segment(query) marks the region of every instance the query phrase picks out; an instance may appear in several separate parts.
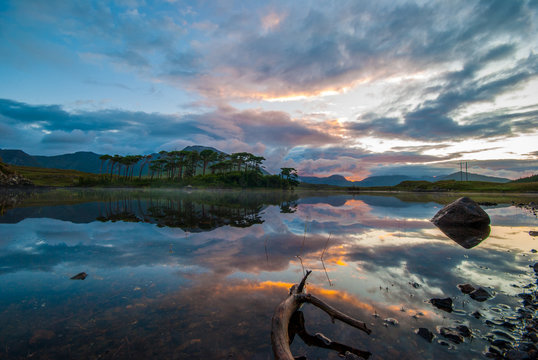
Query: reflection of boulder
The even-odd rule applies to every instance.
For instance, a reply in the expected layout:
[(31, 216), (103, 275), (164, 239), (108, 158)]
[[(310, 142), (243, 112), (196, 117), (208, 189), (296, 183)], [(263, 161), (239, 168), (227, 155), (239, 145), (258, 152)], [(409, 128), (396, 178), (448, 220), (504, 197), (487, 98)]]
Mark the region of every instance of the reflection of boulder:
[(484, 224), (480, 226), (466, 226), (462, 225), (456, 226), (450, 226), (438, 225), (439, 228), (443, 233), (463, 247), (467, 249), (473, 248), (479, 244), (489, 236), (491, 230), (489, 224)]
[(471, 199), (467, 197), (462, 197), (441, 209), (431, 220), (436, 225), (446, 227), (468, 225), (480, 226), (481, 225), (490, 225), (490, 220), (488, 214), (475, 202)]

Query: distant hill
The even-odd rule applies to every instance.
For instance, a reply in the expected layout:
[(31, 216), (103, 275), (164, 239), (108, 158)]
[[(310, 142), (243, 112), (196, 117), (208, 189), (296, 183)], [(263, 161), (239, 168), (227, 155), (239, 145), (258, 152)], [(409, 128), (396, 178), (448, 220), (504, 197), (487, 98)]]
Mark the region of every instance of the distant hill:
[(49, 168), (71, 170), (75, 170), (92, 173), (99, 173), (101, 162), (99, 158), (101, 155), (91, 152), (76, 152), (76, 153), (53, 156), (32, 156), (38, 163), (42, 164), (42, 167)]
[(360, 181), (350, 181), (341, 175), (333, 175), (328, 177), (300, 176), (298, 181), (311, 184), (323, 184), (337, 186), (350, 187), (354, 186), (359, 187), (393, 186), (398, 184), (403, 181), (410, 180), (422, 180), (433, 181), (434, 178), (428, 177), (419, 178), (403, 175), (388, 175), (368, 177)]
[[(298, 181), (311, 184), (322, 184), (347, 187), (370, 187), (393, 186), (397, 185), (404, 181), (422, 181), (433, 182), (445, 180), (460, 180), (460, 172), (456, 172), (456, 173), (434, 177), (425, 176), (421, 177), (416, 177), (398, 174), (394, 175), (371, 176), (359, 181), (349, 181), (340, 175), (333, 175), (328, 177), (300, 176)], [(509, 179), (468, 173), (467, 175), (468, 181), (476, 181), (489, 182), (506, 183), (512, 181)], [(465, 181), (465, 174), (463, 174), (463, 178)]]
[(2, 157), (6, 163), (19, 166), (26, 166), (56, 169), (75, 170), (92, 173), (99, 173), (101, 161), (98, 159), (101, 155), (90, 152), (78, 152), (70, 154), (66, 154), (53, 156), (32, 156), (20, 150), (2, 150), (0, 152), (0, 157)]
[(353, 186), (354, 182), (346, 180), (344, 176), (339, 175), (332, 175), (328, 177), (318, 177), (310, 176), (312, 177), (304, 176), (299, 176), (298, 179), (301, 182), (311, 184), (323, 184), (328, 185), (348, 187)]
[(455, 172), (455, 173), (437, 178), (436, 181), (447, 180), (454, 180), (459, 181), (463, 178), (463, 181), (476, 181), (491, 182), (506, 183), (511, 181), (510, 179), (504, 178), (487, 176), (470, 173), (467, 174), (467, 178), (465, 173)]
[(199, 153), (205, 150), (211, 150), (218, 153), (222, 153), (227, 155), (227, 154), (219, 150), (212, 147), (208, 147), (199, 145), (196, 145), (192, 146), (188, 146), (183, 149), (185, 151), (196, 151)]
[(538, 174), (534, 175), (531, 176), (527, 177), (526, 177), (511, 181), (511, 183), (523, 183), (538, 182)]
[(32, 156), (28, 154), (21, 150), (8, 150), (0, 149), (0, 156), (5, 163), (13, 165), (26, 166), (42, 167), (42, 165)]
[(430, 177), (423, 177), (419, 178), (405, 175), (384, 175), (382, 176), (374, 176), (368, 177), (358, 182), (355, 182), (355, 186), (365, 187), (388, 186), (393, 186), (398, 184), (404, 181), (434, 181), (434, 178)]

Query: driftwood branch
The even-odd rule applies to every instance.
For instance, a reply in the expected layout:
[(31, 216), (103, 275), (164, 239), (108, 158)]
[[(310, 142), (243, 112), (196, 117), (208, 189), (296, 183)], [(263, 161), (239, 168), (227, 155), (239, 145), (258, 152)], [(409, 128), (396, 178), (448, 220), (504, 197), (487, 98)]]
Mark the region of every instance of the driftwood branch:
[(306, 345), (319, 347), (337, 351), (338, 353), (343, 355), (349, 352), (367, 360), (372, 353), (351, 347), (347, 345), (330, 340), (324, 335), (320, 333), (313, 335), (310, 334), (306, 331), (303, 312), (299, 310), (291, 316), (289, 330), (290, 339), (292, 341), (296, 333), (301, 338)]
[[(279, 304), (275, 310), (272, 320), (272, 325), (271, 336), (273, 352), (276, 360), (293, 360), (294, 358), (289, 347), (296, 333), (302, 338), (305, 343), (335, 350), (341, 352), (347, 351), (363, 357), (367, 359), (371, 353), (364, 351), (352, 348), (342, 344), (333, 342), (320, 334), (313, 336), (307, 333), (304, 327), (304, 318), (302, 318), (302, 327), (301, 322), (302, 313), (297, 311), (303, 303), (309, 303), (319, 308), (328, 314), (333, 322), (337, 319), (347, 324), (370, 334), (371, 330), (367, 327), (365, 323), (357, 320), (337, 310), (316, 297), (310, 294), (305, 293), (306, 278), (310, 275), (311, 271), (309, 269), (299, 284), (293, 285), (287, 298)], [(301, 313), (301, 315), (296, 315), (296, 313)], [(293, 317), (296, 321), (291, 321)]]

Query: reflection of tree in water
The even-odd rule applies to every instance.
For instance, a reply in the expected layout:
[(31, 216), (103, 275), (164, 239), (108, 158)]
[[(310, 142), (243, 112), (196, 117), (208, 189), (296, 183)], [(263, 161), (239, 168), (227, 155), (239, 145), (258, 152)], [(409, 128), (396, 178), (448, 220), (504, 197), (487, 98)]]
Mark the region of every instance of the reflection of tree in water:
[(283, 213), (295, 213), (297, 209), (297, 202), (294, 200), (290, 200), (292, 201), (285, 201), (280, 204), (280, 212)]
[(283, 192), (265, 193), (226, 193), (204, 192), (202, 193), (176, 193), (166, 197), (161, 194), (147, 198), (135, 197), (128, 195), (120, 198), (116, 197), (108, 199), (101, 208), (101, 213), (97, 220), (105, 222), (110, 221), (143, 222), (156, 224), (161, 227), (176, 227), (193, 232), (211, 230), (222, 226), (247, 227), (264, 222), (260, 214), (266, 205), (278, 205), (283, 209), (290, 209), (286, 212), (294, 212), (296, 195)]

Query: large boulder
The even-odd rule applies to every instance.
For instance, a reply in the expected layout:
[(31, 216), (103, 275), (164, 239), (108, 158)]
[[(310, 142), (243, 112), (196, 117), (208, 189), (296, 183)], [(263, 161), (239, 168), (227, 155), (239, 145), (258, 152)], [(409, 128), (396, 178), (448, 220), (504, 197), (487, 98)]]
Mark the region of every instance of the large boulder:
[(443, 227), (461, 226), (461, 225), (478, 227), (490, 224), (490, 219), (488, 215), (478, 204), (468, 197), (462, 197), (441, 209), (431, 220), (436, 226)]

